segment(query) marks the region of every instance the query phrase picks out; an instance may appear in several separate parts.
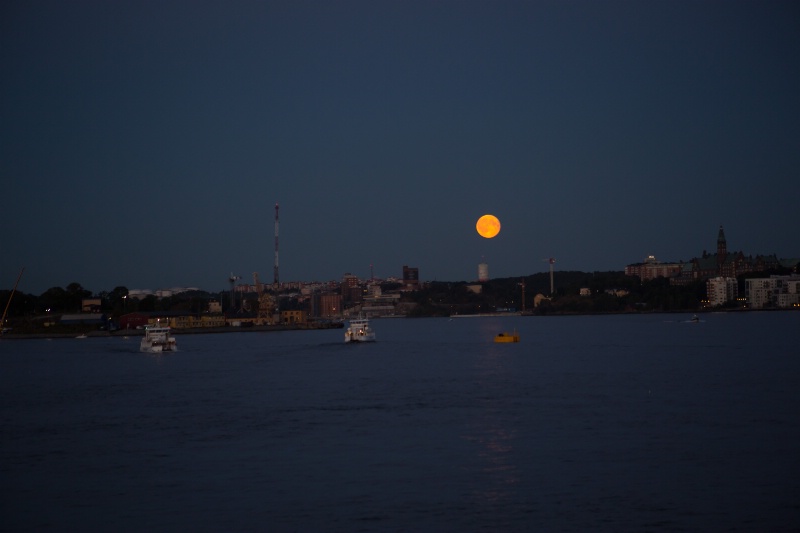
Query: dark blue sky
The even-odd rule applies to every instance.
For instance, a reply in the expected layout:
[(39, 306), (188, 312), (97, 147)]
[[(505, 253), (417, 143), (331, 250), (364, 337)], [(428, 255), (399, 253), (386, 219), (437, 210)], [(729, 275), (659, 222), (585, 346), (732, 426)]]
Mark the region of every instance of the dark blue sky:
[[(251, 281), (253, 271), (272, 281), (275, 202), (281, 203), (281, 280), (330, 280), (349, 272), (362, 276), (401, 276), (402, 265), (418, 266), (422, 280), (473, 280), (484, 257), (494, 278), (545, 272), (551, 255), (564, 270), (618, 270), (653, 253), (661, 260), (687, 260), (715, 247), (719, 224), (725, 227), (729, 249), (791, 257), (800, 255), (796, 217), (800, 187), (800, 7), (796, 2), (564, 1), (551, 2), (455, 1), (136, 2), (11, 1), (0, 4), (0, 125), (2, 189), (0, 287), (10, 287), (22, 266), (27, 267), (20, 290), (36, 293), (75, 281), (92, 291), (183, 286), (222, 290), (231, 271)], [(477, 235), (474, 222), (484, 213), (493, 213), (503, 222), (500, 236), (489, 241)]]

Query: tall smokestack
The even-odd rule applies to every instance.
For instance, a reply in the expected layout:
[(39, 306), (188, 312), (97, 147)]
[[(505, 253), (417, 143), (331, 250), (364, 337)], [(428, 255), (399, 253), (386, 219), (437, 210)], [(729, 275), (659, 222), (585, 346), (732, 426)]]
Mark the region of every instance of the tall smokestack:
[(276, 202), (275, 209), (275, 249), (274, 272), (274, 283), (276, 290), (279, 284), (279, 206)]

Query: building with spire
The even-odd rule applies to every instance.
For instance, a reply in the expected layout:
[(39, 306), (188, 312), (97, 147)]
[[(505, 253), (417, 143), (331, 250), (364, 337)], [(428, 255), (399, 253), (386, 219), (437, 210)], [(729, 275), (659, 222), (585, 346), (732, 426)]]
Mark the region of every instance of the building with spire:
[(781, 268), (781, 261), (774, 255), (745, 255), (743, 251), (729, 252), (723, 226), (720, 226), (717, 238), (717, 252), (713, 254), (704, 251), (702, 256), (694, 258), (683, 266), (681, 273), (670, 281), (675, 284), (683, 284), (699, 280), (706, 280), (713, 277), (734, 278), (740, 275), (752, 272), (759, 272)]
[(792, 261), (781, 261), (774, 255), (745, 255), (743, 251), (728, 252), (727, 241), (723, 227), (721, 224), (718, 231), (716, 253), (710, 254), (706, 251), (699, 257), (694, 258), (687, 262), (679, 262), (667, 263), (658, 261), (651, 255), (644, 262), (627, 265), (624, 274), (638, 277), (643, 281), (660, 277), (668, 278), (671, 284), (680, 285), (712, 278), (735, 278), (740, 275), (752, 272), (759, 272), (782, 268)]
[(717, 268), (719, 276), (723, 276), (723, 272), (725, 264), (727, 257), (727, 245), (723, 227), (721, 224), (720, 226), (717, 239)]

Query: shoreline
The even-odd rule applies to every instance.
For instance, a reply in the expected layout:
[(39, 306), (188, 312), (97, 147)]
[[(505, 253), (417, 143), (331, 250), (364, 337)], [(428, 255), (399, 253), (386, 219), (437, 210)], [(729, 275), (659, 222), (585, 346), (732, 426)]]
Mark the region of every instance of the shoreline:
[[(286, 324), (270, 326), (235, 327), (231, 326), (203, 328), (185, 328), (181, 329), (171, 328), (171, 334), (176, 335), (207, 334), (258, 332), (294, 331), (322, 330), (327, 329), (342, 329), (344, 326), (343, 322), (333, 322), (326, 324)], [(34, 333), (6, 333), (0, 335), (0, 339), (16, 340), (37, 339), (76, 338), (82, 334), (89, 338), (134, 337), (144, 336), (144, 329), (134, 329), (132, 330), (116, 330), (112, 332), (99, 330), (84, 332), (79, 331), (59, 333), (38, 332)]]
[[(714, 314), (798, 311), (798, 308), (767, 308), (765, 309), (722, 309), (655, 311), (634, 311), (610, 313), (572, 313), (566, 312), (541, 314), (526, 312), (481, 313), (468, 315), (432, 316), (409, 317), (405, 316), (376, 317), (372, 319), (377, 320), (383, 318), (475, 318), (498, 317), (549, 317), (562, 316), (566, 317), (583, 316), (650, 315), (662, 314), (666, 315), (683, 314)], [(173, 335), (214, 334), (254, 332), (300, 331), (333, 329), (344, 329), (344, 320), (325, 323), (303, 324), (288, 324), (244, 327), (224, 326), (225, 327), (170, 329)], [(96, 338), (144, 336), (144, 329), (118, 330), (111, 332), (98, 330), (94, 331), (53, 332), (19, 333), (6, 332), (0, 336), (0, 340), (6, 339), (10, 340), (76, 338), (84, 334), (86, 338)]]

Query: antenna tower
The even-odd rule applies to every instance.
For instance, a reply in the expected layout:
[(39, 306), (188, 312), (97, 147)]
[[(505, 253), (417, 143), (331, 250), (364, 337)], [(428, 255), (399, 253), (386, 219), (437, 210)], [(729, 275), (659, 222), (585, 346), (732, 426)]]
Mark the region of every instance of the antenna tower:
[(274, 284), (276, 291), (279, 284), (279, 206), (277, 202), (275, 205), (275, 249), (274, 272)]
[(550, 273), (550, 293), (551, 297), (553, 296), (554, 292), (554, 270), (555, 258), (551, 257), (550, 259), (549, 257)]

